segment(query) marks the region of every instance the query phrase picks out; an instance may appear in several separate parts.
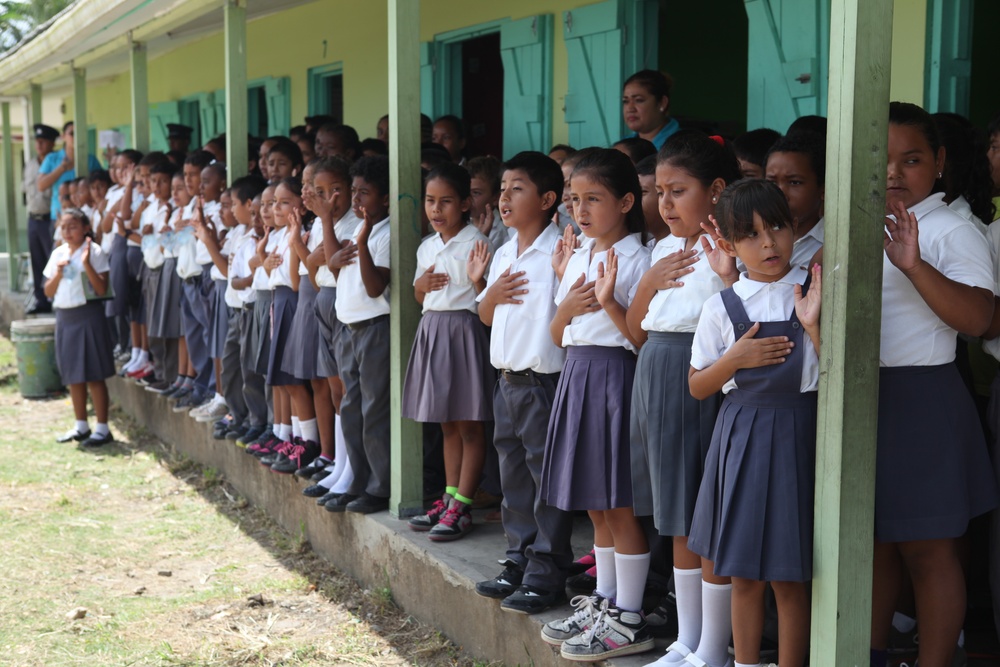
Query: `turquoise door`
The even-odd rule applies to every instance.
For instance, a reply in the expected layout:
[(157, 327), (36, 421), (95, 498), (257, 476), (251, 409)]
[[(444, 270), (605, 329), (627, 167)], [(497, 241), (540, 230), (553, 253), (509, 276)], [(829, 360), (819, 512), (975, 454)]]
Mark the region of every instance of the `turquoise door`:
[(830, 0), (744, 0), (748, 19), (748, 90), (747, 129), (769, 127), (783, 133), (796, 118), (805, 115), (825, 115), (827, 102)]
[(508, 157), (525, 150), (548, 151), (551, 145), (552, 72), (552, 15), (539, 15), (504, 24), (501, 28), (501, 55), (504, 71), (504, 100), (503, 155)]
[(150, 150), (167, 152), (168, 148), (167, 134), (168, 136), (167, 124), (180, 122), (179, 102), (174, 101), (150, 104)]
[(269, 78), (264, 87), (267, 111), (267, 122), (269, 136), (287, 136), (292, 125), (291, 121), (290, 98), (290, 77)]
[(927, 10), (925, 84), (924, 107), (931, 112), (952, 112), (968, 116), (970, 107), (971, 74), (972, 68), (972, 32), (973, 0), (929, 0)]

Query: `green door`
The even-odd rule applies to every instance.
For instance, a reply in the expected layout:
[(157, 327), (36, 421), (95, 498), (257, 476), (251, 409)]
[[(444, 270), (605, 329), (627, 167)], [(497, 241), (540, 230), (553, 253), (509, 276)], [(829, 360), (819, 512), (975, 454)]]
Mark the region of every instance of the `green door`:
[(968, 116), (970, 107), (973, 0), (928, 0), (926, 37), (925, 92), (924, 107), (931, 112), (952, 112)]
[(180, 122), (180, 114), (178, 101), (155, 103), (149, 106), (150, 120), (150, 150), (166, 152), (169, 148), (167, 138), (168, 133), (167, 124)]
[(547, 152), (551, 145), (552, 69), (552, 15), (539, 15), (504, 24), (500, 31), (501, 43), (500, 52), (504, 70), (503, 156), (509, 157), (521, 151), (528, 150)]
[(269, 78), (264, 85), (264, 89), (267, 111), (267, 123), (269, 136), (287, 136), (291, 127), (290, 80), (288, 76), (278, 78)]
[(624, 128), (620, 100), (624, 78), (623, 49), (625, 34), (622, 9), (618, 0), (608, 1), (563, 12), (563, 26), (568, 58), (568, 88), (565, 98), (565, 120), (569, 129), (569, 143), (575, 147), (609, 146), (622, 137)]
[(795, 118), (805, 115), (825, 115), (827, 102), (830, 0), (744, 0), (748, 19), (748, 90), (747, 129), (770, 127), (783, 133)]
[(422, 42), (420, 46), (420, 112), (432, 119), (436, 119), (435, 108), (434, 79), (436, 45), (432, 42)]

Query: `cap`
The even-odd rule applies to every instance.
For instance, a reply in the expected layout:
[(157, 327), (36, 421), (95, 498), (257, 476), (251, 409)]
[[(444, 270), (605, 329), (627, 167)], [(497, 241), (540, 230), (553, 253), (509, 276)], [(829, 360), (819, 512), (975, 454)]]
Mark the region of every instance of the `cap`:
[(193, 128), (184, 125), (168, 123), (166, 126), (168, 131), (168, 139), (190, 139), (193, 132)]
[(36, 124), (33, 126), (34, 130), (34, 134), (35, 138), (48, 139), (46, 140), (55, 141), (60, 136), (60, 132), (56, 129), (50, 126), (43, 124)]

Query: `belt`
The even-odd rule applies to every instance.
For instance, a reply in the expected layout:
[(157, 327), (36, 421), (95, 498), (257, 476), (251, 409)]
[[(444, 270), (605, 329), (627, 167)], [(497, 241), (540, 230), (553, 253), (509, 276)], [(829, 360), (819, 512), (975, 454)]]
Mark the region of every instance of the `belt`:
[(387, 315), (381, 315), (376, 317), (352, 323), (344, 323), (350, 331), (357, 331), (366, 328), (383, 320), (387, 320), (389, 316)]
[(47, 221), (51, 221), (51, 214), (47, 212), (45, 213), (29, 213), (28, 215), (29, 219), (42, 219)]
[(522, 371), (502, 370), (501, 375), (508, 383), (518, 385), (526, 385), (537, 386), (541, 385), (543, 380), (549, 379), (555, 382), (558, 380), (559, 373), (544, 374), (538, 373), (530, 369)]

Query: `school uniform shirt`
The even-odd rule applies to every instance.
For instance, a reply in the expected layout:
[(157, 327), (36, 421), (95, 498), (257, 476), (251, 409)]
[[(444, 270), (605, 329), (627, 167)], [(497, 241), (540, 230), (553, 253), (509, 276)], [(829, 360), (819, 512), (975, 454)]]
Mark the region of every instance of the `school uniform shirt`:
[[(134, 192), (131, 201), (131, 214), (136, 212), (145, 199), (141, 196), (137, 196), (138, 193)], [(126, 236), (127, 246), (134, 247), (141, 247), (141, 244), (131, 239)], [(116, 233), (122, 228), (118, 227), (121, 223), (116, 218), (113, 229), (114, 229)], [(118, 198), (122, 198), (124, 194), (124, 188), (121, 189), (121, 194)], [(141, 233), (141, 226), (139, 230)]]
[[(351, 209), (333, 225), (333, 231), (338, 242), (343, 243), (352, 240), (356, 231), (362, 220), (356, 216)], [(337, 278), (325, 264), (317, 270), (316, 279), (319, 287), (337, 287)], [(324, 233), (320, 230), (320, 239)]]
[[(182, 214), (182, 209), (176, 206), (172, 200), (172, 212), (168, 221), (161, 234), (163, 242), (164, 258), (176, 258), (178, 251), (178, 244), (182, 241), (183, 237), (180, 232), (174, 231), (177, 223), (181, 218)], [(184, 233), (189, 235), (190, 231)]]
[[(218, 238), (218, 231), (224, 227), (221, 218), (221, 204), (218, 200), (213, 202), (206, 202), (203, 207), (205, 224), (208, 226), (210, 231), (214, 227), (217, 240)], [(203, 266), (213, 262), (212, 258), (207, 246), (202, 240), (197, 239), (195, 243), (195, 259), (197, 263)], [(192, 209), (189, 219), (194, 217), (194, 205)], [(192, 204), (196, 205), (196, 200), (192, 199)]]
[(283, 261), (270, 272), (268, 279), (269, 286), (272, 290), (277, 287), (282, 286), (290, 287), (292, 283), (291, 280), (291, 252), (289, 244), (289, 227), (284, 227), (272, 232), (271, 240), (276, 240), (276, 246), (273, 252), (281, 256)]
[[(60, 262), (69, 261), (68, 265), (63, 269), (63, 275), (52, 301), (53, 308), (60, 309), (68, 309), (87, 305), (87, 294), (93, 294), (93, 290), (83, 266), (82, 256), (85, 245), (81, 245), (76, 251), (71, 253), (68, 244), (63, 244), (54, 249), (42, 274), (49, 280), (57, 274), (57, 266)], [(90, 251), (90, 263), (97, 274), (109, 272), (109, 262), (108, 257), (101, 249), (99, 244), (92, 241)], [(83, 281), (87, 281), (86, 288)]]
[[(313, 223), (309, 232), (309, 236), (306, 243), (306, 247), (308, 254), (312, 254), (323, 243), (323, 234), (322, 225), (318, 217)], [(309, 271), (305, 261), (299, 261), (299, 276), (308, 276)], [(316, 271), (318, 276), (319, 269)]]
[[(888, 367), (938, 365), (952, 362), (955, 357), (957, 332), (942, 321), (929, 307), (906, 276), (889, 261), (888, 256), (884, 255), (883, 266), (880, 365)], [(921, 258), (948, 278), (956, 282), (993, 291), (996, 287), (991, 257), (981, 234), (972, 223), (948, 208), (943, 201), (944, 193), (935, 193), (909, 209), (917, 218), (919, 230), (918, 240)]]
[[(359, 261), (356, 261), (340, 270), (336, 302), (336, 311), (339, 320), (347, 325), (390, 314), (389, 302), (390, 291), (388, 284), (382, 294), (374, 298), (368, 296), (361, 275)], [(375, 266), (383, 268), (390, 268), (390, 238), (389, 217), (374, 225), (368, 238), (368, 248)], [(356, 243), (361, 229), (360, 223), (350, 239)]]
[(248, 304), (252, 304), (256, 299), (256, 290), (249, 288), (238, 290), (233, 287), (233, 279), (245, 278), (251, 275), (249, 260), (255, 254), (257, 240), (251, 231), (244, 234), (235, 242), (230, 260), (225, 300), (228, 307), (236, 309), (242, 308)]
[(948, 208), (957, 213), (970, 222), (988, 239), (989, 238), (988, 227), (980, 218), (973, 213), (970, 205), (964, 196), (960, 195), (948, 205)]
[(516, 237), (517, 233), (515, 229), (507, 227), (503, 221), (498, 210), (493, 210), (493, 223), (488, 236), (488, 240), (490, 251), (494, 256), (501, 247), (512, 239)]
[[(623, 347), (636, 353), (636, 348), (621, 332), (603, 308), (577, 316), (564, 329), (562, 343), (564, 347), (573, 345), (584, 346)], [(614, 298), (626, 309), (633, 300), (638, 282), (650, 265), (651, 250), (644, 246), (640, 234), (630, 234), (613, 245), (618, 257), (618, 268)], [(587, 238), (570, 259), (555, 298), (556, 305), (560, 304), (567, 296), (572, 286), (582, 274), (586, 275), (585, 282), (595, 281), (598, 277), (598, 266), (607, 262), (607, 251), (591, 254), (596, 240)]]
[[(220, 252), (224, 258), (230, 257), (234, 251), (236, 246), (246, 233), (246, 226), (239, 223), (236, 227), (229, 229), (225, 240), (220, 248)], [(213, 262), (210, 274), (213, 280), (226, 280), (226, 278)]]
[(527, 294), (518, 297), (522, 304), (500, 304), (495, 307), (490, 342), (490, 362), (498, 370), (522, 371), (531, 370), (540, 374), (560, 373), (565, 360), (565, 350), (552, 341), (549, 325), (556, 312), (555, 297), (559, 287), (559, 281), (551, 264), (556, 245), (562, 235), (556, 223), (550, 223), (528, 248), (518, 255), (518, 241), (516, 237), (501, 247), (496, 253), (489, 268), (486, 288), (476, 299), (481, 302), (489, 289), (508, 268), (512, 273), (525, 272)]
[[(112, 226), (109, 232), (103, 234), (100, 245), (107, 255), (110, 251), (115, 237), (118, 233), (119, 229), (117, 218), (113, 218)], [(118, 185), (113, 185), (108, 191), (106, 197), (106, 205), (105, 212), (111, 209), (123, 196), (123, 188)], [(93, 226), (99, 225), (103, 221), (97, 221)]]
[(790, 262), (791, 266), (804, 267), (808, 268), (812, 258), (819, 249), (823, 247), (824, 241), (824, 232), (825, 218), (820, 218), (816, 225), (806, 234), (794, 242)]
[(473, 313), (477, 312), (477, 294), (466, 268), (468, 258), (476, 243), (480, 241), (488, 243), (488, 239), (474, 226), (470, 224), (463, 227), (449, 242), (444, 242), (439, 233), (435, 233), (425, 239), (417, 249), (417, 266), (414, 283), (433, 265), (435, 273), (446, 273), (450, 279), (443, 289), (429, 292), (424, 297), (422, 312), (435, 311), (453, 311), (468, 310)]
[[(271, 291), (269, 277), (263, 266), (258, 266), (255, 270), (251, 288), (255, 290), (260, 290)], [(265, 257), (274, 251), (278, 246), (277, 230), (272, 230), (265, 247)]]
[[(794, 286), (805, 282), (809, 272), (803, 268), (793, 266), (787, 275), (775, 282), (762, 282), (751, 280), (746, 273), (742, 274), (732, 288), (742, 302), (748, 316), (752, 322), (788, 321), (794, 312)], [(694, 338), (691, 357), (691, 366), (697, 370), (702, 370), (717, 362), (736, 341), (733, 325), (722, 299), (720, 292), (706, 300)], [(818, 386), (819, 371), (818, 362), (818, 353), (807, 334), (803, 331), (802, 343), (804, 347), (802, 365), (801, 392), (815, 391)], [(722, 388), (724, 394), (738, 387), (735, 378), (731, 378)]]
[[(711, 238), (706, 235), (694, 241), (692, 248), (697, 252), (697, 261), (692, 265), (693, 271), (680, 279), (684, 286), (658, 290), (650, 302), (648, 311), (641, 324), (644, 331), (692, 333), (696, 330), (705, 302), (713, 295), (725, 289), (724, 283), (711, 267), (701, 243), (701, 238), (707, 238), (711, 244)], [(669, 235), (657, 243), (651, 254), (651, 266), (672, 253), (684, 250), (687, 239)]]

